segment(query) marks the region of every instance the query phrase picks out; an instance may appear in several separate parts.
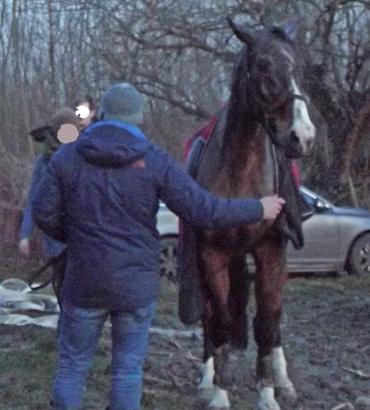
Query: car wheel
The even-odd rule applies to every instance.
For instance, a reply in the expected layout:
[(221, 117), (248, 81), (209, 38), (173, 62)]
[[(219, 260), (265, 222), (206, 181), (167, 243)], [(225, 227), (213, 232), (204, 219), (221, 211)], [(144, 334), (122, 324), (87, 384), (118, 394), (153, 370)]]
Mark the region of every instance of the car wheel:
[(178, 278), (178, 268), (177, 255), (178, 237), (174, 236), (161, 237), (160, 267), (160, 276), (164, 277), (173, 282), (177, 282)]
[(370, 274), (370, 233), (366, 233), (355, 240), (351, 248), (349, 256), (348, 265), (348, 272), (351, 274), (362, 275), (366, 274)]

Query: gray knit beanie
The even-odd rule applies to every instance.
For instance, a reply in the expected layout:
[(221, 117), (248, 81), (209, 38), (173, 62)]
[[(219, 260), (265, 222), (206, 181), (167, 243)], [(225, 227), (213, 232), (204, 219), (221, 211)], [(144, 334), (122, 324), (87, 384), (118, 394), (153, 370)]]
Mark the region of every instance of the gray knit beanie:
[(109, 119), (117, 119), (129, 123), (137, 125), (141, 124), (143, 121), (143, 97), (135, 87), (128, 83), (118, 83), (111, 87), (103, 94), (100, 107), (102, 118), (106, 120)]

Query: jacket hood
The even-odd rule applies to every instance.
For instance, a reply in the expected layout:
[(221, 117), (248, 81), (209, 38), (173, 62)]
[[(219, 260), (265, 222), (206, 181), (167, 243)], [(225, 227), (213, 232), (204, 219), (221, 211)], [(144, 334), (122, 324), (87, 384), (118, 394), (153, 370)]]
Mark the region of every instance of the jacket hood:
[(141, 158), (146, 154), (151, 144), (146, 139), (141, 130), (135, 126), (115, 120), (108, 120), (106, 121), (100, 121), (87, 128), (76, 142), (77, 146), (77, 150), (88, 162), (101, 167), (119, 167), (124, 166)]

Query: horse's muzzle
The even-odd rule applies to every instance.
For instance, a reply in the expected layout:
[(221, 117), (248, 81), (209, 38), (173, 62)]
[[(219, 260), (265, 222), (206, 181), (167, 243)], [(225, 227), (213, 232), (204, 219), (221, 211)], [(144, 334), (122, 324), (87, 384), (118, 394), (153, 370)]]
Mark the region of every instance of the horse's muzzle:
[(291, 158), (299, 158), (308, 155), (311, 151), (313, 147), (315, 138), (314, 134), (310, 135), (306, 135), (301, 137), (299, 137), (295, 131), (291, 131), (289, 137), (289, 145), (287, 151), (287, 156)]

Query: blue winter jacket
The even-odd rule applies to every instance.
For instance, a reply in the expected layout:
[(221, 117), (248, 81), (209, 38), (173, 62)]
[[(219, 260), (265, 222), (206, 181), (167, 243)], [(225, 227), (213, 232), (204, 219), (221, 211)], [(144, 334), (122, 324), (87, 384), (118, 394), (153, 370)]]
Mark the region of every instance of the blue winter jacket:
[[(34, 230), (34, 221), (32, 215), (32, 201), (34, 198), (37, 187), (46, 172), (49, 159), (46, 155), (40, 154), (35, 159), (31, 181), (24, 209), (23, 208), (22, 220), (19, 233), (19, 239), (30, 239)], [(52, 257), (59, 255), (65, 246), (63, 243), (55, 240), (47, 235), (43, 235), (42, 239), (45, 256)]]
[(160, 281), (159, 268), (159, 253), (160, 249), (159, 234), (156, 228), (156, 216), (161, 198), (169, 209), (189, 223), (198, 227), (209, 228), (231, 227), (244, 223), (254, 223), (262, 218), (263, 210), (261, 202), (255, 199), (235, 200), (218, 198), (203, 189), (172, 159), (162, 150), (150, 143), (138, 128), (115, 120), (99, 122), (88, 128), (76, 142), (61, 147), (50, 161), (47, 173), (40, 185), (33, 202), (33, 213), (35, 221), (48, 234), (67, 243), (67, 267), (60, 296), (74, 305), (85, 307), (102, 307), (114, 310), (131, 310), (148, 305), (156, 298)]

